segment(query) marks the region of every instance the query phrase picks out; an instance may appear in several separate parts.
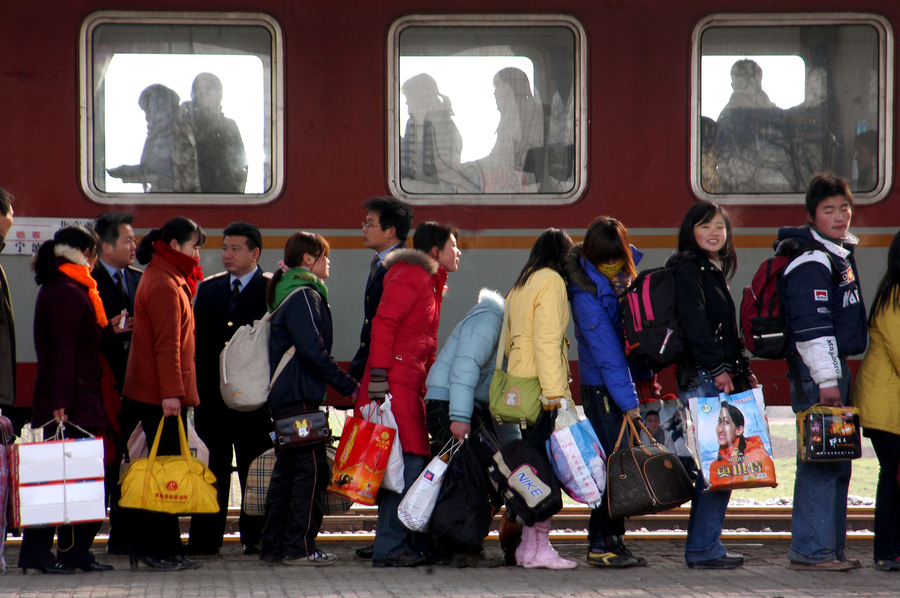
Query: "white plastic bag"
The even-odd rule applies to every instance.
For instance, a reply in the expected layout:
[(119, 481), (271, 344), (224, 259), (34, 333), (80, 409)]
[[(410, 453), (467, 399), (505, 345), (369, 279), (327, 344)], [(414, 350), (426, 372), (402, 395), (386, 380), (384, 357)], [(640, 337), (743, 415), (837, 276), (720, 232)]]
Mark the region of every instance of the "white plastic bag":
[[(394, 440), (387, 468), (380, 487), (398, 493), (403, 492), (405, 486), (404, 475), (404, 465), (403, 452), (398, 432)], [(394, 429), (398, 429), (396, 421), (391, 410), (391, 396), (389, 392), (381, 405), (376, 401), (372, 401), (361, 409), (361, 414), (364, 420), (386, 426)]]
[(443, 448), (438, 456), (433, 458), (409, 489), (400, 503), (398, 510), (398, 516), (403, 525), (412, 531), (422, 532), (427, 531), (440, 491), (443, 480), (450, 460), (461, 443), (452, 438)]
[[(132, 462), (141, 458), (147, 458), (149, 455), (149, 449), (143, 429), (142, 425), (139, 421), (127, 443), (127, 450), (120, 464), (120, 479), (124, 478), (125, 473)], [(192, 454), (204, 464), (208, 467), (209, 463), (209, 452), (208, 448), (196, 432), (193, 422), (188, 418), (187, 425), (187, 430), (188, 444)]]

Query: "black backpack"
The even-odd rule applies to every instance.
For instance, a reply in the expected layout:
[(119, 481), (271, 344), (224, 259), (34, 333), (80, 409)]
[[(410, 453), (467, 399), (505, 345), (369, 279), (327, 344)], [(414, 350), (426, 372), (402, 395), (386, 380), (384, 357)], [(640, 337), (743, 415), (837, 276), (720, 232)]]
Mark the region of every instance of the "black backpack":
[(494, 455), (494, 464), (488, 470), (489, 478), (503, 499), (511, 520), (516, 520), (525, 525), (532, 526), (537, 522), (547, 520), (562, 508), (561, 490), (558, 480), (554, 474), (546, 455), (533, 446), (530, 441), (522, 439), (506, 444)]
[(441, 545), (455, 551), (463, 551), (481, 548), (489, 531), (494, 512), (491, 502), (491, 494), (490, 485), (469, 441), (466, 439), (452, 458), (444, 477), (439, 497), (433, 512), (431, 522), (431, 530), (434, 537), (440, 541)]
[(636, 366), (657, 372), (678, 361), (684, 350), (684, 339), (677, 320), (676, 305), (676, 292), (673, 268), (664, 267), (641, 271), (622, 296), (622, 315), (626, 356)]

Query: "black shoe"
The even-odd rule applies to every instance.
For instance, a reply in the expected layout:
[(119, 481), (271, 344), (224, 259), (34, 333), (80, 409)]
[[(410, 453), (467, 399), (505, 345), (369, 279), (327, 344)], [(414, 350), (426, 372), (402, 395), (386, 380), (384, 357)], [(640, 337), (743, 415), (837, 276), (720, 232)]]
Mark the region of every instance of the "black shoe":
[(168, 559), (176, 564), (179, 570), (192, 569), (196, 569), (201, 567), (203, 563), (199, 560), (193, 560), (185, 558), (183, 555), (174, 555)]
[(725, 555), (716, 559), (688, 563), (688, 567), (694, 569), (710, 569), (721, 570), (734, 569), (743, 565), (744, 559), (743, 555), (738, 555), (727, 553)]
[(390, 567), (413, 567), (425, 562), (426, 558), (420, 551), (408, 550), (394, 557), (382, 560), (374, 559), (372, 560), (373, 567), (379, 568)]
[(76, 571), (59, 563), (56, 563), (49, 567), (40, 566), (36, 567), (22, 567), (23, 574), (27, 574), (29, 569), (34, 569), (43, 574), (74, 574)]
[(374, 544), (357, 549), (356, 552), (355, 550), (356, 555), (363, 559), (372, 559), (374, 554)]
[(171, 560), (167, 559), (159, 559), (151, 557), (130, 557), (130, 568), (136, 571), (139, 567), (139, 562), (143, 562), (145, 566), (152, 570), (163, 571), (177, 571), (179, 568), (178, 564)]
[(98, 561), (94, 561), (90, 563), (81, 567), (82, 570), (88, 572), (99, 572), (110, 571), (115, 568), (111, 565), (99, 563)]
[(119, 545), (113, 545), (107, 544), (106, 552), (108, 555), (125, 556), (130, 556), (130, 549), (128, 545), (121, 546)]
[(257, 555), (261, 552), (258, 544), (248, 544), (243, 546), (243, 555)]
[(211, 555), (217, 555), (219, 552), (219, 548), (215, 546), (193, 543), (189, 541), (182, 546), (182, 554), (190, 556)]

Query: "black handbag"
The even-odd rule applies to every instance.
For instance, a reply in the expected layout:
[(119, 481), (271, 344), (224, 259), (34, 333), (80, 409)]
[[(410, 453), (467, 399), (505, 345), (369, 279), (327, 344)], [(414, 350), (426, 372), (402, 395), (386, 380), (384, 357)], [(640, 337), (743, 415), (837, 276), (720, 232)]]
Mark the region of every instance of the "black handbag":
[(480, 550), (489, 531), (494, 513), (491, 503), (491, 494), (486, 476), (470, 444), (471, 440), (465, 440), (450, 461), (431, 520), (431, 530), (434, 537), (440, 541), (441, 545), (455, 551)]
[(275, 435), (274, 444), (277, 451), (292, 447), (312, 445), (326, 442), (331, 439), (331, 432), (328, 421), (328, 414), (320, 410), (303, 412), (274, 419)]
[[(610, 517), (614, 519), (659, 512), (674, 508), (692, 499), (694, 495), (693, 485), (680, 459), (655, 441), (648, 445), (641, 444), (632, 418), (625, 416), (613, 453), (608, 457), (607, 470), (607, 488)], [(630, 441), (627, 447), (618, 449), (628, 427)], [(648, 438), (654, 437), (639, 419), (638, 424), (645, 432)]]
[(521, 439), (504, 445), (494, 456), (494, 464), (488, 470), (488, 475), (492, 483), (503, 498), (510, 518), (531, 527), (537, 522), (547, 520), (559, 511), (563, 505), (559, 481), (553, 473), (552, 468), (545, 453), (543, 454), (527, 440)]

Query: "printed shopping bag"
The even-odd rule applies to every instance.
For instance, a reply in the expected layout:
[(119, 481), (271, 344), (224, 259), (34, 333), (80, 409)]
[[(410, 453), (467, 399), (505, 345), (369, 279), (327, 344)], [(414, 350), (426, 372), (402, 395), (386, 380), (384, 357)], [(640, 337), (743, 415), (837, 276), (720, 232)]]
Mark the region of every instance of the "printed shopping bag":
[[(403, 451), (399, 435), (396, 435), (391, 449), (389, 461), (381, 484), (382, 488), (398, 493), (403, 492), (405, 484)], [(391, 410), (391, 395), (389, 392), (381, 404), (376, 401), (372, 401), (361, 409), (363, 419), (397, 430), (398, 426)]]
[(398, 509), (398, 516), (403, 525), (412, 531), (422, 532), (427, 531), (440, 491), (444, 477), (449, 461), (458, 449), (459, 444), (455, 439), (451, 439), (443, 448), (439, 454), (431, 460), (407, 491), (400, 503)]
[(772, 451), (762, 392), (762, 387), (731, 395), (722, 393), (717, 397), (699, 397), (690, 399), (692, 413), (695, 417), (697, 444), (700, 455), (700, 471), (707, 481), (708, 490), (729, 490), (738, 488), (773, 487), (777, 485)]
[[(695, 430), (690, 411), (680, 399), (671, 394), (667, 394), (653, 400), (641, 404), (640, 409), (643, 422), (659, 444), (663, 445), (671, 452), (678, 456), (692, 480), (696, 480), (698, 468), (695, 458), (697, 451), (695, 444)], [(640, 430), (641, 441), (645, 444), (651, 443), (649, 437)]]
[(797, 415), (797, 436), (798, 458), (803, 461), (813, 461), (824, 462), (850, 460), (860, 458), (862, 451), (859, 420), (859, 409), (852, 407), (828, 407), (820, 405), (815, 405)]
[(349, 498), (358, 503), (373, 506), (388, 464), (392, 446), (395, 440), (396, 430), (380, 424), (373, 423), (357, 417), (347, 416), (334, 464), (331, 483), (327, 491)]
[[(599, 506), (606, 484), (606, 457), (591, 423), (587, 420), (578, 421), (577, 416), (567, 425), (559, 425), (546, 442), (547, 454), (555, 474), (566, 493), (575, 501), (586, 504), (592, 508)], [(558, 412), (557, 423), (565, 419), (567, 414), (575, 414), (574, 410), (567, 409), (564, 405)]]

